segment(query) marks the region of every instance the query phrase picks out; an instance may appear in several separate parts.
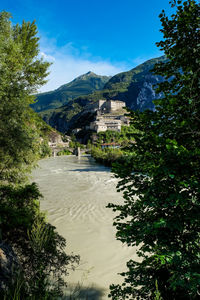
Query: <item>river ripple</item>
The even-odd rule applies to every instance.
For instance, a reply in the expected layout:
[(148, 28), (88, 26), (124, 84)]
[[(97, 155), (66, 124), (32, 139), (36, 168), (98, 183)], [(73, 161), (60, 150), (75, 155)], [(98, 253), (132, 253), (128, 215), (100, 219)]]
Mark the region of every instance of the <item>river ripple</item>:
[(33, 173), (33, 180), (38, 183), (40, 190), (44, 197), (41, 201), (41, 209), (47, 212), (48, 221), (55, 226), (60, 234), (66, 238), (67, 242), (67, 254), (72, 252), (81, 256), (81, 264), (77, 271), (71, 273), (67, 280), (71, 285), (81, 283), (82, 289), (90, 287), (90, 297), (87, 299), (108, 299), (107, 295), (110, 283), (121, 283), (121, 276), (116, 274), (126, 269), (126, 262), (131, 258), (136, 258), (135, 249), (128, 247), (115, 239), (115, 229), (112, 225), (114, 215), (111, 209), (106, 208), (107, 203), (121, 203), (123, 200), (122, 196), (116, 192), (116, 185), (117, 181), (111, 173), (109, 168), (96, 164), (91, 157), (60, 156), (39, 161), (39, 167)]

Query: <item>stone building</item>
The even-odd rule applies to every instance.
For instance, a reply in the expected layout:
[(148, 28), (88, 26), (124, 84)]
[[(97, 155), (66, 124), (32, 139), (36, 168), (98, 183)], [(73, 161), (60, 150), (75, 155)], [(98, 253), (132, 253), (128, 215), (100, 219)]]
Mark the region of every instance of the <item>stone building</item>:
[(102, 113), (110, 113), (119, 110), (123, 109), (126, 105), (125, 102), (117, 100), (103, 100), (101, 99), (99, 100), (93, 104), (92, 103), (91, 109), (95, 111), (100, 111)]
[(49, 142), (48, 141), (49, 146), (56, 146), (57, 144), (61, 144), (63, 143), (61, 135), (56, 131), (51, 131), (48, 136)]
[(98, 119), (90, 124), (90, 129), (96, 131), (97, 133), (101, 131), (111, 130), (120, 132), (121, 130), (121, 120), (109, 119), (107, 120), (103, 118), (102, 119)]
[(127, 117), (123, 115), (126, 113), (124, 109), (126, 105), (125, 102), (117, 100), (103, 100), (101, 99), (91, 105), (90, 109), (93, 111), (96, 111), (96, 120), (90, 123), (90, 125), (88, 129), (92, 130), (98, 133), (98, 132), (102, 131), (111, 130), (120, 132), (121, 130), (121, 126), (124, 125), (129, 125), (129, 121)]
[(108, 113), (111, 112), (123, 109), (126, 105), (125, 102), (117, 100), (108, 100), (108, 102), (107, 100), (105, 104), (106, 108), (106, 109)]

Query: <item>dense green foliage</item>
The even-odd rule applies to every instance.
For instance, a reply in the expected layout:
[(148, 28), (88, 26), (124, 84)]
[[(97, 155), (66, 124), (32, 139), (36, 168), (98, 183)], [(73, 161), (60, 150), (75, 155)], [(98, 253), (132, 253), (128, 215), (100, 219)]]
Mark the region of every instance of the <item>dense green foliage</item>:
[(34, 118), (35, 128), (35, 130), (36, 128), (39, 135), (39, 150), (38, 148), (39, 154), (39, 158), (43, 158), (51, 156), (52, 154), (51, 148), (50, 148), (48, 143), (50, 138), (50, 137), (55, 130), (43, 121), (43, 119), (36, 113), (33, 114)]
[(38, 112), (51, 109), (54, 109), (66, 104), (70, 101), (82, 95), (86, 95), (91, 93), (94, 91), (103, 89), (104, 85), (108, 81), (110, 77), (97, 75), (91, 72), (90, 72), (78, 77), (69, 83), (63, 85), (54, 91), (44, 93), (37, 95), (37, 101), (36, 103), (32, 105), (33, 109)]
[(40, 147), (40, 151), (39, 155), (40, 153), (40, 158), (44, 158), (49, 157), (52, 155), (52, 151), (50, 147), (49, 146), (47, 138), (41, 142)]
[(57, 153), (57, 156), (66, 155), (72, 155), (72, 152), (67, 149), (64, 149), (60, 151)]
[(84, 145), (76, 141), (76, 139), (73, 135), (72, 138), (72, 139), (69, 143), (69, 147), (71, 148), (75, 148), (80, 147), (82, 150), (84, 147)]
[(120, 149), (114, 149), (110, 148), (106, 149), (101, 149), (98, 147), (92, 147), (91, 154), (94, 159), (99, 163), (106, 165), (104, 166), (109, 166), (109, 167), (120, 158), (122, 157), (123, 153)]
[(196, 1), (190, 0), (182, 2), (175, 3), (176, 13), (169, 18), (162, 12), (160, 16), (164, 38), (158, 45), (164, 51), (168, 62), (157, 64), (154, 69), (157, 74), (164, 76), (166, 80), (159, 85), (158, 92), (163, 92), (163, 98), (155, 102), (157, 110), (154, 112), (146, 111), (142, 114), (132, 112), (132, 120), (135, 126), (139, 131), (134, 135), (136, 142), (130, 150), (132, 157), (124, 157), (122, 163), (115, 167), (116, 176), (120, 179), (117, 190), (123, 191), (124, 199), (124, 204), (120, 205), (110, 204), (111, 208), (118, 213), (114, 223), (117, 230), (117, 239), (130, 246), (137, 246), (137, 253), (140, 258), (139, 263), (131, 259), (127, 264), (127, 270), (122, 274), (125, 282), (121, 285), (111, 285), (110, 296), (114, 299), (154, 299), (155, 291), (155, 284), (157, 284), (157, 294), (166, 300), (191, 299), (199, 299), (200, 291), (200, 197), (200, 142), (199, 137), (200, 131), (199, 73), (200, 57), (199, 53), (200, 45), (199, 27), (200, 21), (200, 5)]
[(132, 124), (129, 126), (122, 126), (120, 131), (121, 132), (108, 130), (104, 132), (99, 132), (97, 135), (97, 137), (96, 144), (100, 146), (100, 144), (113, 142), (118, 143), (123, 146), (125, 146), (134, 141), (134, 138), (132, 138), (133, 133), (136, 133), (137, 131)]
[(82, 110), (82, 105), (81, 105), (76, 101), (70, 101), (69, 104), (59, 108), (55, 109), (51, 109), (40, 112), (39, 113), (40, 117), (41, 116), (45, 122), (58, 130), (63, 133), (67, 131), (71, 128), (75, 128), (76, 127), (69, 124), (73, 123), (73, 117), (76, 117)]
[(68, 256), (65, 251), (66, 242), (46, 220), (39, 208), (39, 200), (41, 196), (36, 185), (27, 182), (27, 175), (36, 163), (39, 157), (48, 155), (49, 149), (47, 143), (47, 137), (51, 130), (32, 110), (30, 106), (34, 99), (32, 95), (40, 85), (44, 84), (49, 64), (38, 58), (39, 47), (35, 23), (24, 22), (20, 25), (13, 26), (10, 21), (10, 15), (3, 11), (0, 15), (0, 73), (1, 77), (0, 86), (0, 213), (0, 244), (5, 246), (8, 252), (3, 254), (7, 259), (13, 252), (16, 259), (14, 265), (5, 267), (1, 264), (0, 273), (3, 285), (0, 281), (0, 299), (50, 299), (62, 295), (62, 288), (66, 286), (62, 276), (67, 275), (68, 264), (78, 263), (79, 257), (74, 255)]
[(31, 95), (39, 86), (45, 82), (44, 78), (47, 74), (48, 63), (36, 58), (39, 52), (37, 33), (35, 24), (23, 22), (22, 26), (12, 26), (9, 17), (9, 13), (2, 13), (0, 16), (0, 73), (1, 80), (0, 89), (0, 180), (9, 181), (22, 181), (26, 172), (30, 171), (37, 158), (36, 153), (39, 153), (39, 140), (40, 134), (37, 129), (35, 122), (35, 114), (28, 106), (32, 103), (34, 98)]
[[(46, 222), (44, 216), (39, 210), (39, 197), (41, 196), (35, 183), (24, 186), (17, 187), (5, 186), (0, 186), (0, 191), (1, 231), (1, 239), (6, 243), (11, 245), (18, 259), (18, 264), (12, 277), (12, 281), (8, 281), (7, 285), (15, 283), (18, 279), (19, 273), (23, 282), (20, 293), (20, 299), (29, 299), (34, 296), (42, 300), (48, 291), (48, 299), (53, 299), (54, 296), (62, 295), (62, 289), (66, 284), (62, 278), (63, 275), (67, 275), (67, 266), (78, 262), (78, 256), (70, 256), (65, 253), (66, 241), (55, 231), (55, 227)], [(9, 289), (0, 292), (9, 295)]]
[[(121, 132), (114, 131), (108, 130), (104, 132), (99, 132), (96, 136), (95, 147), (90, 144), (91, 150), (91, 154), (94, 159), (98, 162), (103, 164), (107, 166), (112, 166), (113, 163), (116, 162), (124, 156), (127, 155), (127, 150), (132, 143), (134, 142), (133, 133), (134, 133), (138, 132), (137, 131), (132, 125), (130, 126), (122, 126), (121, 131)], [(112, 148), (112, 144), (109, 148), (101, 149), (101, 145), (105, 143), (113, 143), (117, 144), (120, 148)]]

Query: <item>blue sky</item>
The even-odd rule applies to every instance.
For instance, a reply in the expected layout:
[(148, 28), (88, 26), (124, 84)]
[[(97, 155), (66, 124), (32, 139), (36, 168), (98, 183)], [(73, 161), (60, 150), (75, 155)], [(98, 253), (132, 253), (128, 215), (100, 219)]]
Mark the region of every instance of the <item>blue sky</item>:
[(23, 19), (26, 21), (36, 21), (40, 38), (40, 47), (42, 56), (53, 63), (49, 77), (49, 82), (41, 90), (43, 91), (52, 90), (82, 74), (91, 71), (101, 75), (114, 75), (120, 72), (129, 70), (148, 59), (162, 55), (155, 43), (161, 40), (162, 36), (159, 30), (161, 26), (158, 15), (164, 8), (169, 15), (170, 11), (169, 0), (58, 0), (1, 0), (0, 5), (0, 11), (5, 10), (10, 12), (13, 16), (13, 23), (21, 23)]

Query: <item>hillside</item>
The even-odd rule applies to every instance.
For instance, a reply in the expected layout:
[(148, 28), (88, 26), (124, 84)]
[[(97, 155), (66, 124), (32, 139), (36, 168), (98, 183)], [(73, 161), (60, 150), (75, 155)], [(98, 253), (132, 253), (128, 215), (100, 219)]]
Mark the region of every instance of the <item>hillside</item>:
[(155, 94), (155, 90), (153, 86), (162, 80), (162, 76), (156, 76), (151, 73), (151, 70), (155, 64), (166, 59), (164, 56), (149, 60), (142, 64), (130, 70), (131, 71), (121, 73), (114, 76), (105, 84), (103, 94), (105, 98), (110, 99), (117, 99), (126, 102), (126, 106), (134, 110), (138, 110), (142, 111), (146, 109), (154, 109), (154, 105), (152, 101), (161, 96)]
[(156, 95), (153, 85), (155, 85), (162, 80), (161, 76), (156, 76), (151, 73), (151, 70), (157, 62), (165, 60), (165, 57), (162, 57), (149, 60), (127, 72), (120, 73), (114, 76), (105, 84), (104, 89), (100, 91), (96, 91), (91, 94), (78, 97), (64, 106), (54, 110), (49, 110), (45, 111), (40, 114), (45, 121), (53, 127), (62, 132), (75, 127), (80, 127), (82, 123), (87, 124), (91, 117), (87, 109), (87, 105), (100, 99), (107, 99), (120, 100), (126, 102), (127, 107), (134, 110), (138, 110), (142, 111), (146, 109), (154, 110), (154, 105), (152, 101), (162, 96), (160, 95)]
[(36, 112), (40, 112), (44, 110), (53, 109), (54, 109), (68, 103), (69, 101), (82, 95), (86, 95), (92, 93), (93, 91), (100, 90), (104, 88), (104, 86), (111, 77), (107, 76), (103, 76), (97, 75), (93, 72), (89, 72), (85, 74), (78, 77), (69, 83), (66, 84), (61, 86), (57, 89), (53, 91), (42, 93), (37, 95), (36, 102), (36, 103), (32, 105), (32, 107)]

